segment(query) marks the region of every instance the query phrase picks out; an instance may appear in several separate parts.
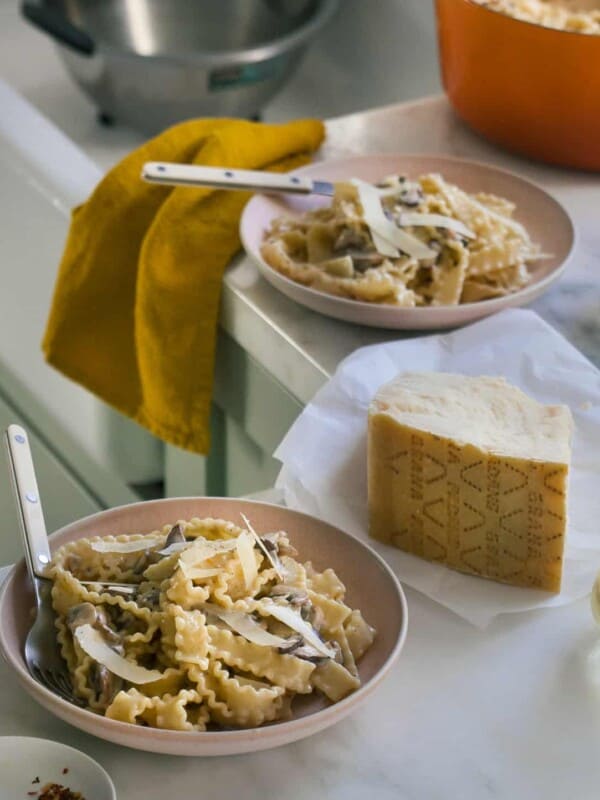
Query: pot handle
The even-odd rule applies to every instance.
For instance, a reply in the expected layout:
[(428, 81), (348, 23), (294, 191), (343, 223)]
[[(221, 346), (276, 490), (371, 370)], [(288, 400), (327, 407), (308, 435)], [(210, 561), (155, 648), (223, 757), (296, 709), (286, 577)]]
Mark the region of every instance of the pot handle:
[(81, 54), (88, 56), (92, 55), (95, 49), (95, 42), (88, 33), (72, 24), (66, 17), (42, 3), (30, 2), (21, 2), (21, 14), (35, 26), (51, 36), (61, 43)]

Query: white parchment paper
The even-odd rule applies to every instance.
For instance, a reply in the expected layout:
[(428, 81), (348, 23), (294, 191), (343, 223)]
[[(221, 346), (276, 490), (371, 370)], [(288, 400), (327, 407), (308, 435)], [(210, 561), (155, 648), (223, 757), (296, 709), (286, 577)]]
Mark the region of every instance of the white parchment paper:
[[(401, 580), (482, 628), (498, 614), (566, 604), (589, 594), (600, 563), (600, 372), (558, 333), (532, 311), (511, 309), (452, 333), (362, 347), (344, 360), (334, 375), (299, 416), (274, 455), (283, 465), (276, 485), (284, 491), (286, 505), (311, 513), (345, 530), (368, 543), (383, 556)], [(502, 376), (540, 402), (552, 404), (563, 403), (569, 406), (576, 424), (569, 491), (569, 520), (562, 587), (560, 595), (508, 586), (455, 572), (367, 538), (366, 435), (368, 405), (379, 386), (403, 371), (448, 371), (472, 375)]]

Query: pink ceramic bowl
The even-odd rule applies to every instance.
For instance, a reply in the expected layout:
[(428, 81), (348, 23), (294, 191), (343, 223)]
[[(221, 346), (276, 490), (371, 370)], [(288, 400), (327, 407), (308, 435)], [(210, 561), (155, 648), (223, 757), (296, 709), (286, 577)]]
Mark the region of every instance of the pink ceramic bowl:
[(490, 165), (442, 155), (370, 154), (312, 163), (295, 171), (299, 176), (331, 181), (346, 181), (355, 177), (373, 183), (390, 174), (404, 174), (413, 179), (424, 173), (441, 173), (445, 179), (470, 193), (484, 192), (498, 195), (516, 203), (515, 219), (525, 225), (531, 236), (549, 256), (530, 265), (531, 282), (520, 290), (505, 296), (466, 304), (414, 307), (400, 307), (382, 303), (370, 303), (332, 295), (293, 281), (265, 263), (260, 252), (265, 233), (275, 218), (284, 215), (296, 215), (310, 209), (330, 204), (330, 197), (256, 194), (246, 205), (240, 223), (241, 240), (246, 251), (266, 280), (291, 299), (319, 313), (349, 322), (376, 327), (405, 330), (425, 330), (444, 329), (472, 322), (506, 308), (523, 305), (536, 299), (558, 279), (566, 267), (573, 250), (575, 238), (574, 228), (568, 213), (551, 195), (535, 184), (517, 175)]
[(375, 642), (359, 664), (362, 688), (336, 704), (330, 705), (318, 697), (296, 698), (292, 720), (253, 729), (201, 732), (181, 732), (148, 728), (110, 720), (62, 700), (31, 677), (24, 662), (23, 649), (30, 622), (30, 611), (33, 601), (23, 562), (17, 565), (7, 580), (0, 596), (0, 649), (25, 690), (54, 715), (87, 732), (120, 745), (158, 753), (193, 756), (226, 755), (267, 749), (292, 742), (322, 730), (342, 719), (367, 698), (393, 666), (403, 646), (407, 628), (406, 600), (400, 584), (384, 561), (368, 547), (344, 532), (311, 516), (279, 506), (246, 500), (215, 498), (176, 498), (133, 504), (98, 513), (66, 526), (51, 536), (51, 546), (55, 548), (65, 542), (91, 536), (137, 532), (146, 533), (179, 519), (213, 517), (239, 521), (241, 512), (248, 517), (257, 531), (287, 530), (301, 560), (311, 560), (318, 569), (332, 567), (346, 585), (348, 605), (362, 610), (367, 621), (378, 630)]

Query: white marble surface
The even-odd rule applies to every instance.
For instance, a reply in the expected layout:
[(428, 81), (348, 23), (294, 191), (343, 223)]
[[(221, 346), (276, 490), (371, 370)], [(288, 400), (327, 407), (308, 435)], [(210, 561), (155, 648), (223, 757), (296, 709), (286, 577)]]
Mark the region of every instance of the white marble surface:
[(362, 708), (327, 732), (275, 750), (236, 757), (190, 759), (151, 755), (118, 747), (82, 733), (51, 716), (24, 693), (4, 664), (0, 662), (0, 735), (28, 735), (44, 737), (75, 746), (97, 759), (112, 775), (119, 800), (161, 800), (167, 795), (187, 800), (192, 797), (255, 800), (312, 800), (323, 797), (339, 800), (484, 800), (491, 797), (500, 800), (597, 800), (600, 781), (600, 663), (599, 636), (585, 601), (556, 610), (519, 615), (518, 620), (505, 618), (483, 633), (409, 589), (409, 633), (405, 649), (390, 676)]

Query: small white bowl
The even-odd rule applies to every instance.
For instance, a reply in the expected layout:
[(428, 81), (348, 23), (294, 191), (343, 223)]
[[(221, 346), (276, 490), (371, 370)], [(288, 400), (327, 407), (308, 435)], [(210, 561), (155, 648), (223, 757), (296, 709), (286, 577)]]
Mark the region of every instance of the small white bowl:
[(84, 800), (116, 800), (116, 794), (113, 783), (105, 770), (90, 757), (75, 749), (54, 741), (28, 737), (6, 736), (0, 738), (0, 785), (2, 798), (27, 798), (29, 792), (39, 792), (47, 783), (55, 783), (81, 793)]

